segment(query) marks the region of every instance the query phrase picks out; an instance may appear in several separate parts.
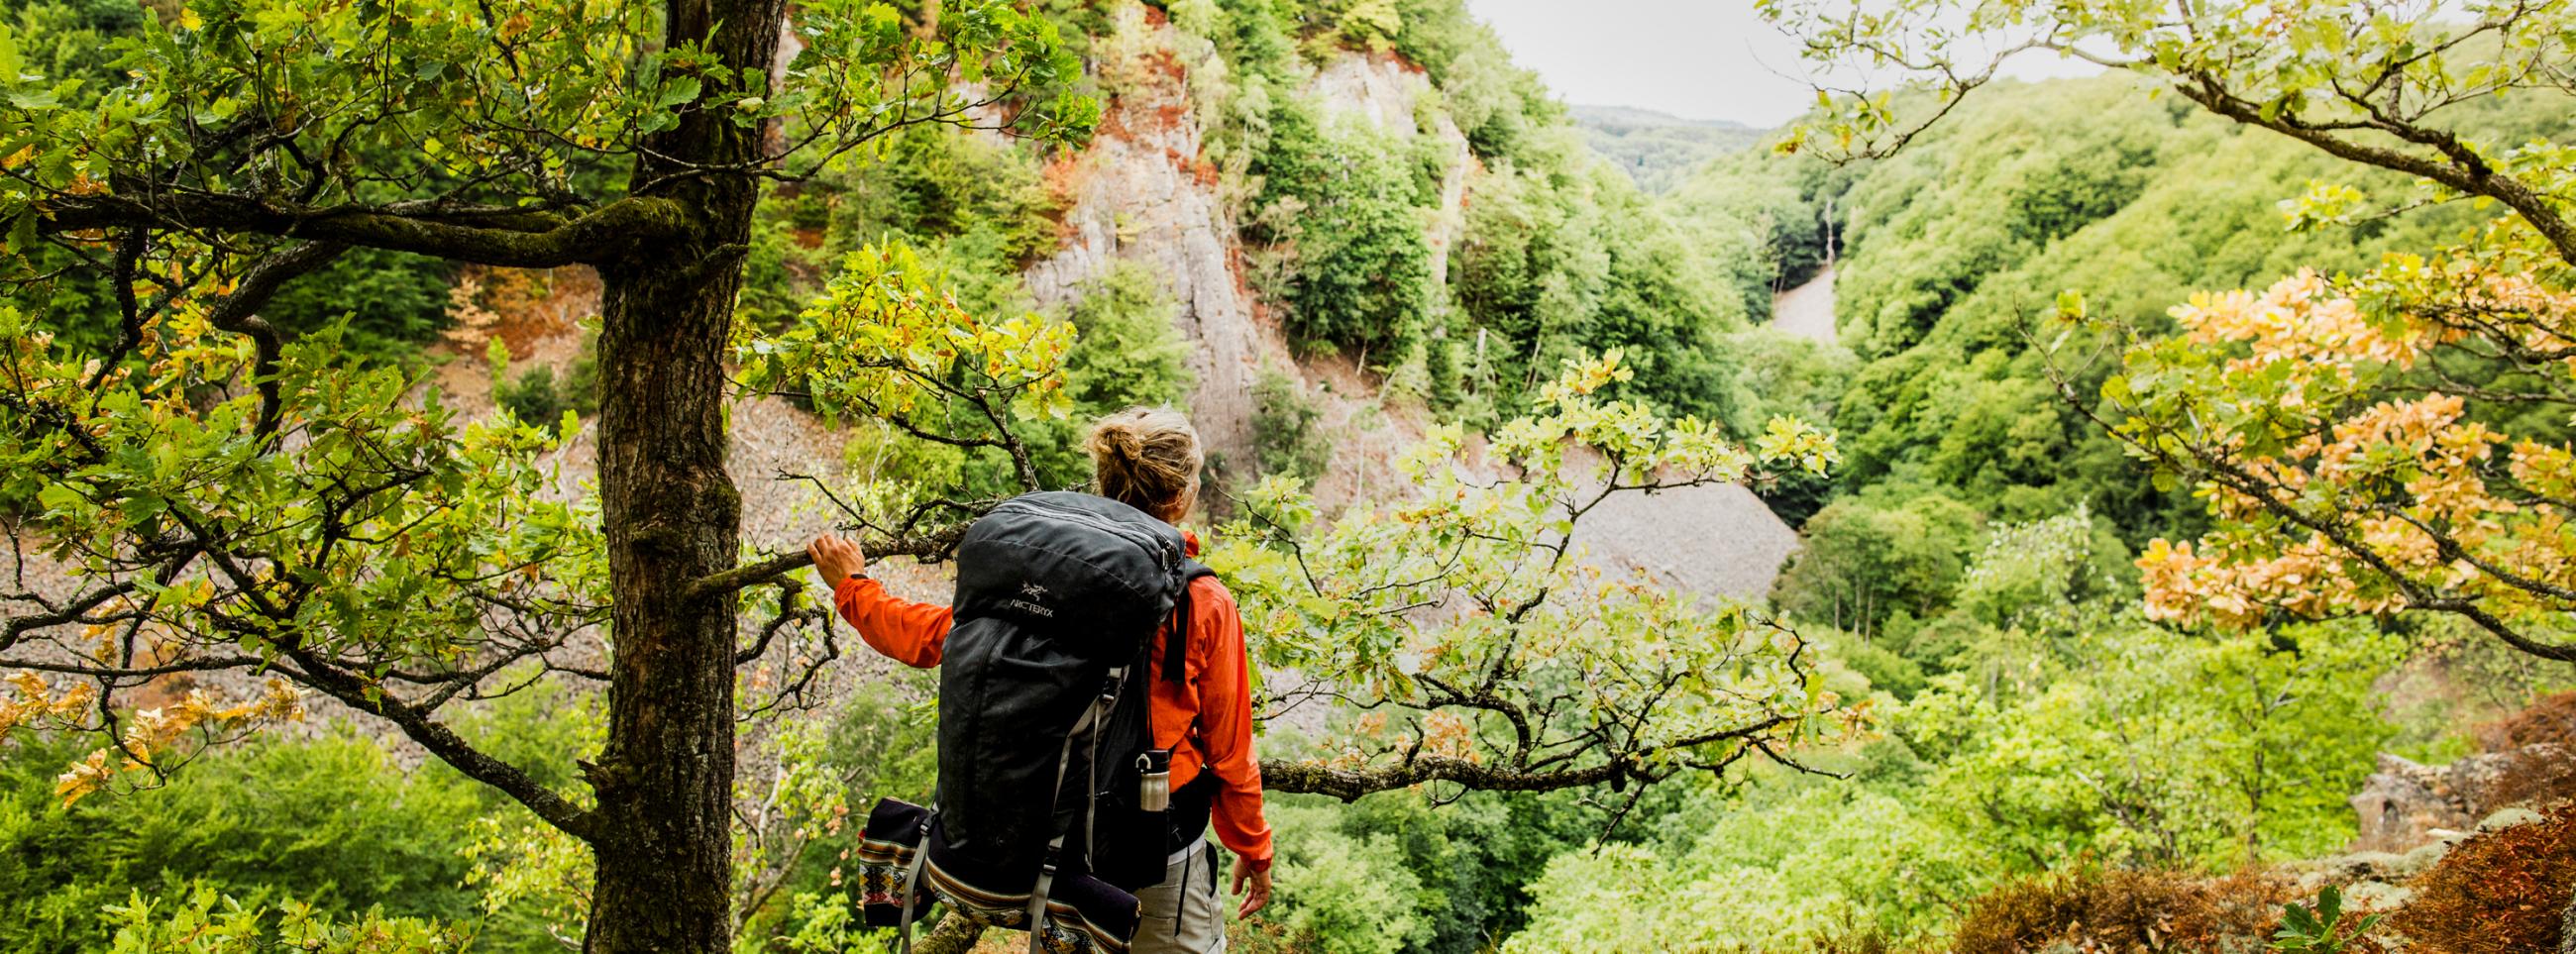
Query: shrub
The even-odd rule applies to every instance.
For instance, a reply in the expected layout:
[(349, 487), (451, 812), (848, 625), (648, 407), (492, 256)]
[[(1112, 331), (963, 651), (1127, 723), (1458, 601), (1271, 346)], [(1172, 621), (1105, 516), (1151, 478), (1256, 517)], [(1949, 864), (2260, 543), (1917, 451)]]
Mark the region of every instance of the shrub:
[(1911, 699), (1927, 686), (1927, 677), (1921, 666), (1913, 660), (1882, 645), (1856, 639), (1844, 639), (1836, 641), (1835, 654), (1850, 669), (1868, 679), (1872, 688), (1886, 691), (1900, 701)]
[[(1607, 842), (1596, 851), (1577, 848), (1560, 852), (1530, 889), (1535, 897), (1528, 926), (1504, 945), (1509, 954), (1652, 949), (1706, 952), (1852, 950), (1870, 933), (1904, 938), (1939, 929), (1959, 901), (1973, 896), (1990, 880), (1999, 855), (1894, 794), (1914, 787), (1892, 779), (1849, 784), (1815, 780), (1784, 771), (1746, 770), (1740, 780), (1703, 786), (1668, 781), (1653, 792), (1684, 800), (1665, 812), (1641, 803), (1658, 843)], [(1892, 763), (1903, 756), (1882, 750)]]
[(1084, 283), (1068, 317), (1079, 335), (1066, 363), (1066, 390), (1083, 413), (1106, 413), (1132, 406), (1171, 405), (1185, 400), (1196, 380), (1188, 364), (1192, 348), (1173, 326), (1177, 305), (1146, 266), (1122, 259), (1103, 275)]
[(472, 915), (471, 894), (460, 886), (467, 867), (451, 838), (485, 808), (472, 784), (445, 770), (403, 773), (395, 754), (369, 738), (329, 735), (306, 741), (263, 741), (208, 753), (161, 788), (64, 803), (53, 791), (54, 774), (94, 743), (82, 738), (14, 737), (0, 760), (0, 951), (84, 950), (116, 926), (107, 906), (126, 903), (135, 893), (183, 896), (200, 890), (232, 895), (254, 906), (291, 896), (331, 912), (361, 912), (380, 905), (386, 915), (460, 921)]
[(341, 348), (352, 356), (373, 361), (402, 362), (418, 356), (420, 348), (449, 326), (450, 284), (457, 270), (448, 263), (416, 255), (361, 248), (344, 253), (318, 272), (285, 285), (261, 313), (287, 335), (305, 336), (341, 320), (348, 322)]
[(566, 405), (564, 391), (557, 386), (553, 368), (538, 363), (495, 389), (493, 397), (496, 404), (510, 411), (514, 418), (524, 423), (548, 426), (559, 420)]
[(2282, 904), (2294, 898), (2289, 885), (2253, 872), (2213, 878), (2172, 871), (2116, 870), (2088, 866), (2005, 883), (1972, 902), (1957, 928), (1952, 954), (2030, 954), (2060, 944), (2080, 950), (2163, 952), (2261, 950), (2275, 927)]
[(1300, 392), (1295, 381), (1280, 372), (1266, 372), (1255, 386), (1254, 430), (1259, 476), (1290, 475), (1309, 482), (1322, 473), (1329, 460), (1331, 446), (1319, 429), (1320, 410)]
[(2480, 740), (2490, 752), (2502, 753), (2506, 761), (2494, 777), (2482, 801), (2486, 805), (2546, 804), (2576, 798), (2576, 760), (2567, 757), (2576, 751), (2576, 691), (2543, 696), (2521, 711), (2478, 730)]
[[(517, 421), (551, 429), (557, 425), (568, 410), (586, 419), (597, 412), (598, 386), (595, 334), (585, 335), (580, 352), (564, 374), (559, 377), (552, 366), (538, 362), (513, 377), (503, 374), (503, 364), (494, 364), (493, 403), (509, 411)], [(504, 346), (492, 352), (505, 365), (508, 351)]]
[(1383, 831), (1355, 837), (1333, 824), (1333, 807), (1280, 805), (1269, 813), (1281, 829), (1297, 833), (1280, 846), (1275, 873), (1279, 897), (1290, 900), (1269, 915), (1300, 943), (1297, 949), (1372, 954), (1396, 954), (1427, 925), (1422, 924), (1422, 883), (1407, 866), (1398, 839)]
[(2413, 942), (2408, 950), (2417, 954), (2517, 954), (2559, 950), (2564, 915), (2576, 890), (2576, 804), (2564, 804), (2545, 810), (2540, 821), (2483, 832), (2454, 846), (2436, 865), (2410, 883), (2417, 895), (2389, 923)]
[(2576, 747), (2576, 692), (2561, 692), (2537, 699), (2524, 709), (2506, 718), (2482, 727), (2479, 736), (2480, 742), (2490, 751), (2505, 751), (2531, 745), (2551, 743)]
[(114, 951), (159, 954), (269, 954), (285, 950), (313, 954), (442, 954), (469, 949), (473, 938), (470, 930), (415, 918), (388, 917), (375, 908), (348, 919), (291, 900), (272, 905), (256, 898), (247, 901), (198, 883), (150, 899), (138, 892), (104, 911), (116, 924)]

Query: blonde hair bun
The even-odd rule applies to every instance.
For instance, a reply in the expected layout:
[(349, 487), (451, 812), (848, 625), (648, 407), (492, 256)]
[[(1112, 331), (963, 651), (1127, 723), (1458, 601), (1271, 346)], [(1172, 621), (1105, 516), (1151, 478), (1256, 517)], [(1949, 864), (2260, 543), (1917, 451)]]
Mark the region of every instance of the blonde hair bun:
[(1196, 431), (1185, 416), (1168, 408), (1134, 407), (1105, 416), (1093, 425), (1085, 444), (1095, 463), (1095, 491), (1162, 518), (1175, 519), (1194, 489), (1204, 459)]

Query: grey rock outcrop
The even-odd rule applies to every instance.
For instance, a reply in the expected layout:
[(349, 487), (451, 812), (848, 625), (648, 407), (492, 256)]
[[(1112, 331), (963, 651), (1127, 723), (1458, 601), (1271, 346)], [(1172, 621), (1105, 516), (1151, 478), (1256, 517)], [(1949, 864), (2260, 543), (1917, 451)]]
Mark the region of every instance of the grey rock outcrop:
[(2512, 807), (2521, 794), (2515, 787), (2517, 773), (2537, 759), (2557, 763), (2570, 755), (2561, 745), (2545, 743), (2509, 751), (2471, 755), (2442, 766), (2426, 766), (2389, 753), (2379, 756), (2379, 771), (2366, 779), (2362, 791), (2349, 799), (2358, 817), (2358, 834), (2353, 851), (2405, 852), (2449, 834), (2471, 830), (2500, 811)]
[(1231, 457), (1247, 456), (1251, 446), (1252, 390), (1264, 365), (1285, 366), (1288, 356), (1260, 326), (1233, 238), (1238, 229), (1212, 170), (1201, 160), (1202, 130), (1189, 95), (1186, 66), (1175, 46), (1184, 38), (1168, 24), (1149, 22), (1142, 6), (1123, 5), (1114, 48), (1104, 49), (1102, 71), (1115, 74), (1118, 91), (1090, 148), (1050, 174), (1071, 185), (1061, 248), (1024, 271), (1025, 285), (1040, 305), (1066, 304), (1081, 297), (1084, 282), (1106, 275), (1120, 259), (1140, 263), (1160, 280), (1176, 305), (1175, 324), (1193, 345), (1191, 364), (1199, 384), (1192, 405), (1196, 424), (1213, 451)]
[(2429, 839), (2429, 831), (2440, 828), (2457, 829), (2470, 823), (2466, 811), (2451, 796), (2442, 768), (2425, 766), (2396, 755), (2382, 754), (2379, 758), (2379, 771), (2367, 779), (2361, 792), (2350, 799), (2358, 819), (2358, 835), (2352, 849), (2362, 852), (2403, 852)]
[[(1049, 174), (1069, 187), (1060, 249), (1024, 270), (1025, 285), (1040, 306), (1071, 303), (1082, 295), (1085, 282), (1106, 275), (1121, 259), (1142, 265), (1158, 278), (1176, 305), (1175, 325), (1193, 345), (1191, 362), (1198, 389), (1191, 402), (1195, 422), (1214, 453), (1239, 461), (1253, 456), (1253, 390), (1264, 368), (1289, 369), (1295, 365), (1276, 329), (1268, 328), (1247, 282), (1234, 214), (1217, 170), (1202, 157), (1205, 130), (1191, 92), (1191, 69), (1222, 69), (1206, 42), (1177, 30), (1138, 4), (1119, 7), (1117, 31), (1096, 48), (1104, 78), (1117, 92), (1090, 149)], [(1432, 134), (1454, 155), (1430, 229), (1433, 274), (1445, 274), (1447, 253), (1457, 234), (1470, 155), (1466, 138), (1444, 113), (1425, 131), (1416, 119), (1416, 106), (1432, 90), (1428, 77), (1392, 58), (1349, 52), (1324, 65), (1305, 87), (1329, 111), (1400, 135)]]
[(1636, 571), (1658, 585), (1702, 596), (1758, 601), (1768, 594), (1782, 565), (1800, 544), (1797, 532), (1774, 514), (1760, 498), (1743, 486), (1730, 484), (1679, 488), (1651, 493), (1620, 493), (1605, 500), (1585, 517), (1575, 533), (1576, 542), (1606, 568)]

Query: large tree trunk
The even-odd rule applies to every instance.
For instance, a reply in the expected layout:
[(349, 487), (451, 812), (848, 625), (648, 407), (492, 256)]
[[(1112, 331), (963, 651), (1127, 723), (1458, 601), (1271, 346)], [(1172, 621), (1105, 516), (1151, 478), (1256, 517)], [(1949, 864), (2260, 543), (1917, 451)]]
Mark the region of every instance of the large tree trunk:
[(606, 749), (591, 778), (599, 803), (592, 835), (597, 863), (589, 950), (721, 952), (729, 947), (731, 871), (729, 817), (733, 766), (733, 611), (730, 596), (689, 599), (689, 582), (727, 567), (736, 559), (739, 499), (725, 472), (724, 389), (720, 360), (736, 269), (692, 282), (680, 249), (669, 265), (660, 270), (625, 263), (602, 273), (608, 284), (601, 338), (600, 480), (613, 595), (610, 718)]
[[(672, 200), (671, 211), (688, 219), (681, 238), (605, 264), (600, 360), (599, 474), (613, 599), (610, 716), (606, 749), (590, 776), (599, 801), (592, 836), (596, 867), (587, 949), (598, 952), (725, 952), (731, 947), (731, 810), (735, 613), (731, 594), (691, 597), (691, 582), (731, 567), (738, 557), (739, 497), (726, 472), (724, 349), (759, 181), (734, 171), (689, 176), (688, 168), (741, 164), (759, 155), (760, 129), (733, 125), (718, 105), (649, 140), (632, 179), (637, 194)], [(666, 48), (703, 38), (733, 75), (770, 76), (784, 0), (670, 0)]]

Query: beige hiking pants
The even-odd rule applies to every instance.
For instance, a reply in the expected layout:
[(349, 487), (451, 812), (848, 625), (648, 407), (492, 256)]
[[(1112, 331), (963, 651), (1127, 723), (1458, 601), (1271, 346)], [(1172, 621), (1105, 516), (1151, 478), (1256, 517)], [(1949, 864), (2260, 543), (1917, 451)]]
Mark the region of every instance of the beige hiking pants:
[(1227, 949), (1214, 849), (1202, 838), (1170, 856), (1164, 881), (1139, 892), (1141, 923), (1129, 949), (1134, 954), (1220, 954)]

